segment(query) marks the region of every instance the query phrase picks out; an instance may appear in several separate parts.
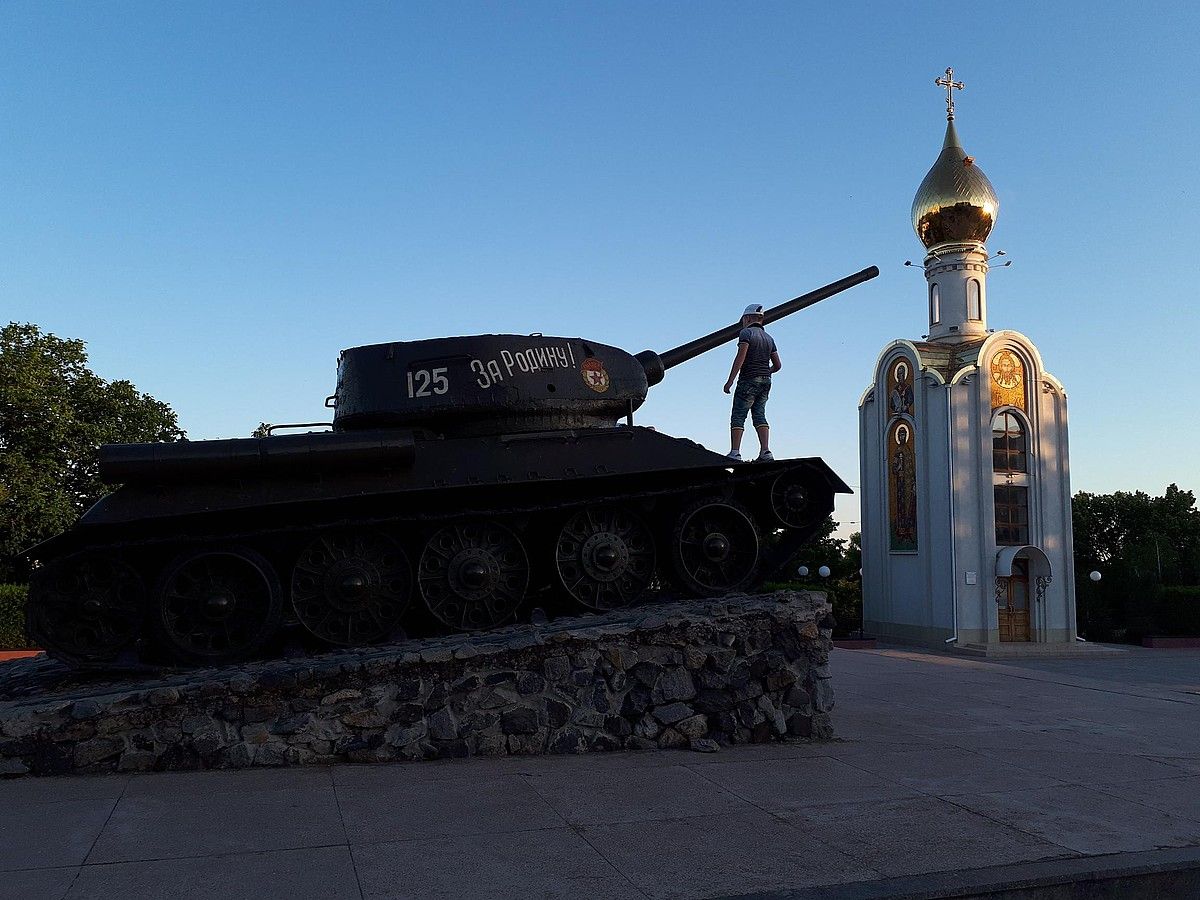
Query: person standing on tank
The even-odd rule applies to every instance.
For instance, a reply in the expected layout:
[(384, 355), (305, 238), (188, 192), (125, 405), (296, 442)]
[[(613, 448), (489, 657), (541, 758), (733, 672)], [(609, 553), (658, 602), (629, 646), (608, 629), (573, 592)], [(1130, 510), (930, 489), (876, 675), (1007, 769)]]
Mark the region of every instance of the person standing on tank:
[(724, 390), (726, 394), (733, 392), (731, 423), (731, 449), (727, 456), (733, 460), (742, 461), (740, 450), (746, 417), (749, 412), (758, 437), (760, 450), (756, 461), (770, 461), (774, 459), (769, 447), (769, 426), (765, 411), (772, 383), (772, 375), (782, 368), (781, 360), (774, 340), (764, 329), (762, 304), (750, 304), (745, 310), (741, 318), (742, 329), (738, 338), (737, 352)]

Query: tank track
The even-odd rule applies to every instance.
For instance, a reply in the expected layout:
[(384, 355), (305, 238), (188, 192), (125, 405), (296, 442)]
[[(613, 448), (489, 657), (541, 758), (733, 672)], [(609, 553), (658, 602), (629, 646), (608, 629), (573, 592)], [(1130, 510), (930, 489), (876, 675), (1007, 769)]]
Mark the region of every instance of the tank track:
[(684, 596), (711, 596), (747, 590), (779, 571), (821, 526), (832, 507), (832, 493), (812, 489), (789, 509), (777, 486), (784, 475), (773, 475), (769, 490), (758, 473), (741, 471), (721, 483), (664, 489), (623, 490), (554, 500), (531, 491), (527, 502), (397, 512), (388, 516), (318, 515), (268, 527), (207, 531), (194, 522), (188, 531), (95, 543), (35, 570), (27, 613), (29, 636), (52, 656), (80, 669), (131, 669), (177, 665), (216, 665), (258, 657), (311, 652), (463, 630), (480, 630), (567, 613), (598, 612)]

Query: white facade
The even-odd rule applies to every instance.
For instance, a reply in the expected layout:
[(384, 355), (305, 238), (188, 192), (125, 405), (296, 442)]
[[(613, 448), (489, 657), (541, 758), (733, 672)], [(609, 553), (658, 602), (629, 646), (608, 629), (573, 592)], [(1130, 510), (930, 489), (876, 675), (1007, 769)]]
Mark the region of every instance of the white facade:
[(925, 264), (929, 334), (921, 341), (896, 340), (883, 349), (859, 406), (863, 568), (864, 630), (880, 638), (1001, 653), (1047, 644), (1073, 648), (1076, 636), (1066, 394), (1062, 384), (1046, 371), (1033, 341), (1016, 331), (987, 329), (987, 252), (984, 243), (999, 206), (990, 185), (961, 148), (951, 120), (942, 154), (919, 189), (913, 212), (914, 225), (928, 248)]
[[(1072, 642), (1076, 635), (1071, 530), (1066, 394), (1060, 382), (1046, 371), (1032, 341), (1016, 331), (1000, 331), (980, 341), (953, 348), (899, 340), (885, 348), (876, 365), (874, 381), (860, 403), (860, 459), (862, 518), (864, 628), (870, 635), (937, 646), (947, 642), (984, 648), (1001, 642), (998, 595), (1007, 593), (1015, 559), (1028, 560), (1029, 640), (1042, 643)], [(915, 445), (915, 549), (894, 548), (889, 494), (896, 476), (886, 451), (890, 432), (896, 422), (910, 424)], [(993, 421), (998, 411), (1017, 416), (1028, 436), (1027, 473), (994, 472)], [(997, 542), (995, 488), (1011, 486), (1027, 490), (1027, 538), (1017, 545)], [(1012, 403), (993, 408), (993, 362), (1004, 350), (1016, 356), (1024, 369), (1025, 409)], [(888, 381), (898, 362), (906, 362), (913, 371), (911, 412), (893, 412)]]

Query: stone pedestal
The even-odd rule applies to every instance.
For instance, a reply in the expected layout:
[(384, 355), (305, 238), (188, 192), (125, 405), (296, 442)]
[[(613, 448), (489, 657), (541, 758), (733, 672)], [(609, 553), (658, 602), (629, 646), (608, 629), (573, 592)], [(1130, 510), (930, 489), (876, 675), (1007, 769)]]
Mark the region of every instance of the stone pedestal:
[(831, 739), (833, 698), (828, 661), (833, 620), (824, 594), (784, 591), (774, 594), (670, 604), (506, 629), (305, 658), (191, 671), (143, 681), (71, 677), (59, 664), (45, 659), (14, 661), (0, 670), (0, 774), (130, 771), (317, 764), (634, 749), (683, 748), (711, 751), (725, 744), (801, 738)]

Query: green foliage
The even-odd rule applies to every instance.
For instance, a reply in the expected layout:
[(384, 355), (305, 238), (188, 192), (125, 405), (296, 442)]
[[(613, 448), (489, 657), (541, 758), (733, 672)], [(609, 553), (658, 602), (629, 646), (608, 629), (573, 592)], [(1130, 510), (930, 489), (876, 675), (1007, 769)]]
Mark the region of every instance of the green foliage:
[(1167, 586), (1162, 588), (1156, 607), (1155, 624), (1161, 629), (1155, 633), (1164, 636), (1200, 636), (1200, 586)]
[(26, 585), (10, 584), (0, 584), (0, 650), (24, 649), (28, 647), (24, 626), (25, 616), (24, 610), (27, 591)]
[(64, 529), (111, 487), (100, 480), (97, 468), (98, 448), (103, 443), (174, 441), (186, 438), (171, 407), (138, 390), (126, 380), (107, 382), (88, 369), (85, 342), (44, 333), (34, 324), (11, 323), (0, 329), (0, 581), (25, 574), (18, 553)]
[[(1200, 605), (1192, 592), (1200, 582), (1200, 514), (1193, 494), (1171, 484), (1161, 497), (1125, 492), (1102, 495), (1079, 492), (1073, 499), (1073, 514), (1078, 622), (1080, 633), (1092, 640), (1137, 640), (1146, 635), (1200, 634), (1200, 620), (1195, 612)], [(1103, 580), (1091, 582), (1089, 572), (1100, 571)]]
[[(797, 576), (788, 581), (766, 583), (767, 590), (785, 589), (818, 590), (828, 593), (837, 623), (833, 633), (837, 639), (861, 632), (862, 625), (861, 532), (855, 532), (847, 539), (832, 537), (838, 525), (830, 516), (819, 536), (804, 547), (790, 565), (792, 574), (801, 566), (807, 566), (810, 574), (804, 578)], [(830, 567), (830, 576), (822, 579), (817, 572), (822, 565)]]

